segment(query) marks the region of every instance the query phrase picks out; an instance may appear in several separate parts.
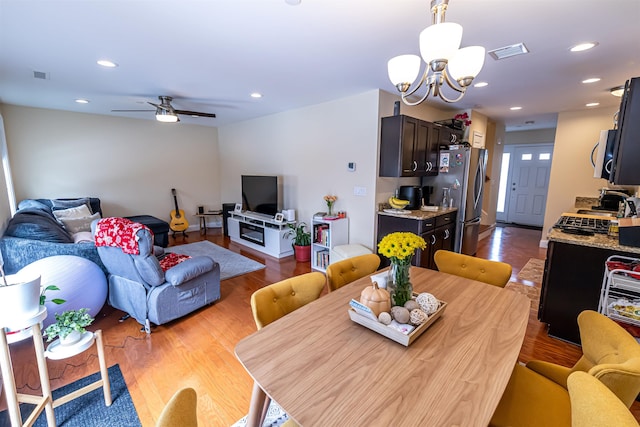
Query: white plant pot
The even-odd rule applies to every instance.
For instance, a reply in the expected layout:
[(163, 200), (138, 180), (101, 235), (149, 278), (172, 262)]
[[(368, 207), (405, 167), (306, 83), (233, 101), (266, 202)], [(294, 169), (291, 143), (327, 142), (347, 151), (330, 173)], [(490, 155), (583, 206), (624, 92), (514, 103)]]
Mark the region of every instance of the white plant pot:
[(40, 311), (40, 276), (35, 277), (31, 276), (29, 277), (22, 275), (10, 275), (5, 277), (9, 286), (0, 286), (0, 326), (10, 325), (23, 319), (28, 319), (33, 317)]
[(77, 331), (72, 331), (71, 333), (64, 338), (60, 337), (60, 345), (65, 346), (69, 346), (74, 344), (78, 342), (82, 337), (82, 333)]

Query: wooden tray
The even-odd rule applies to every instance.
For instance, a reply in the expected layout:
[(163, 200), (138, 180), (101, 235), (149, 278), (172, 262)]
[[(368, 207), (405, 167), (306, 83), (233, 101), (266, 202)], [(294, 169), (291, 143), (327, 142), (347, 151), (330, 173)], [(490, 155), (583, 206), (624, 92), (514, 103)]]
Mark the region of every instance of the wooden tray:
[(405, 346), (408, 346), (436, 321), (443, 313), (448, 303), (439, 300), (440, 306), (437, 311), (430, 316), (426, 322), (418, 326), (409, 334), (405, 334), (395, 329), (377, 321), (375, 321), (359, 314), (354, 310), (350, 308), (348, 311), (351, 320)]

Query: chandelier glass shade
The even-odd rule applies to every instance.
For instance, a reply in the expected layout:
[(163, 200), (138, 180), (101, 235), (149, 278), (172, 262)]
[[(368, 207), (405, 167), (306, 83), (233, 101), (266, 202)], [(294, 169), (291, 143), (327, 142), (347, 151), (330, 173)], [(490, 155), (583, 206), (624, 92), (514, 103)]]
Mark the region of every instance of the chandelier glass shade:
[[(444, 22), (444, 16), (449, 0), (432, 0), (431, 7), (434, 24), (428, 27), (421, 32), (419, 40), (421, 58), (416, 55), (403, 55), (397, 56), (388, 61), (388, 74), (391, 81), (401, 94), (403, 102), (408, 105), (416, 105), (422, 103), (429, 95), (438, 96), (443, 100), (450, 103), (458, 101), (464, 96), (467, 88), (479, 73), (484, 65), (485, 49), (480, 46), (473, 46), (460, 48), (463, 30), (462, 26), (456, 23)], [(408, 98), (424, 85), (425, 94), (416, 101), (410, 101)], [(455, 98), (449, 98), (441, 91), (444, 86), (454, 92)], [(420, 73), (421, 59), (425, 62), (425, 69), (420, 79), (415, 83)]]

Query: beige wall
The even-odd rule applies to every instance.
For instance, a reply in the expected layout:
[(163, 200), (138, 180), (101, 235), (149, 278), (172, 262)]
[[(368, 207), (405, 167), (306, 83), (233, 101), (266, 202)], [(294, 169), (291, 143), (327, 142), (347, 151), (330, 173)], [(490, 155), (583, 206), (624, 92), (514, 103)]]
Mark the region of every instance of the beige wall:
[[(346, 211), (349, 219), (350, 243), (359, 243), (373, 250), (376, 188), (376, 168), (378, 153), (378, 90), (365, 93), (299, 109), (225, 126), (219, 128), (222, 187), (223, 202), (240, 202), (241, 174), (281, 175), (284, 191), (284, 208), (296, 209), (296, 219), (309, 223), (313, 213), (327, 210), (323, 197), (326, 193), (339, 196), (333, 208)], [(366, 188), (366, 196), (354, 196), (355, 186)], [(350, 162), (356, 162), (356, 172), (349, 172), (346, 165)]]
[(588, 197), (598, 197), (599, 189), (607, 185), (607, 180), (593, 178), (593, 169), (590, 159), (591, 152), (599, 137), (600, 130), (613, 128), (613, 116), (618, 108), (602, 108), (600, 109), (564, 112), (559, 114), (554, 147), (545, 217), (541, 245), (545, 245), (547, 233), (562, 213), (574, 208), (575, 197), (579, 196)]
[(170, 189), (175, 188), (178, 194), (179, 207), (184, 210), (188, 220), (197, 228), (197, 218), (191, 216), (199, 205), (219, 207), (221, 203), (217, 128), (193, 125), (167, 125), (160, 122), (5, 105), (0, 110), (3, 115), (14, 184), (17, 199), (94, 196), (101, 198), (104, 215), (121, 216), (148, 214), (167, 220), (174, 205)]
[(497, 123), (487, 119), (486, 125), (485, 146), (488, 152), (487, 175), (485, 182), (485, 190), (483, 196), (483, 205), (481, 220), (481, 224), (486, 225), (494, 225), (496, 222), (496, 213), (502, 162), (502, 155), (504, 150), (505, 128), (503, 123)]

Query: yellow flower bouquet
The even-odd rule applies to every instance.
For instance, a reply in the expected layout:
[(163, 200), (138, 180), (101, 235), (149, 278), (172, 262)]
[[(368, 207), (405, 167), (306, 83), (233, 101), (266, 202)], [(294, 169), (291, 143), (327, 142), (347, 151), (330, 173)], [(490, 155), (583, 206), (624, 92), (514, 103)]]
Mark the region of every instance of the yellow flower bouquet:
[(390, 259), (391, 263), (390, 276), (391, 276), (387, 286), (392, 298), (392, 304), (402, 306), (412, 298), (412, 288), (409, 275), (411, 261), (417, 249), (425, 250), (426, 246), (426, 242), (422, 237), (410, 232), (395, 232), (387, 235), (382, 238), (378, 245), (378, 252), (382, 255)]

